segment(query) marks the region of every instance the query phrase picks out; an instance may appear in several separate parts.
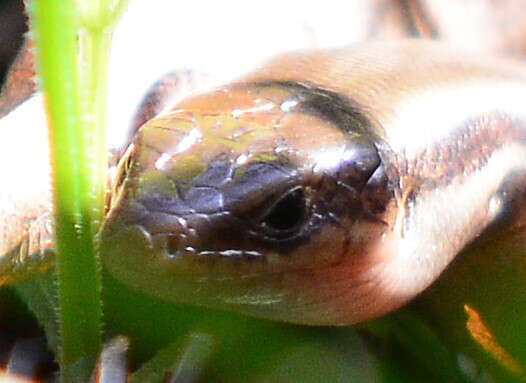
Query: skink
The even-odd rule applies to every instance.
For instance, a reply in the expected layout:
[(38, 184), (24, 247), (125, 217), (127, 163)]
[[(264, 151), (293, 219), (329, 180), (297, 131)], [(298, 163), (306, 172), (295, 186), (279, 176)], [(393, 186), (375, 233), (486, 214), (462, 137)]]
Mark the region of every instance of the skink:
[[(143, 125), (121, 160), (111, 195), (111, 204), (101, 231), (104, 266), (117, 278), (134, 288), (170, 300), (226, 309), (261, 317), (303, 324), (332, 325), (351, 324), (388, 313), (407, 302), (428, 287), (467, 245), (493, 235), (525, 230), (526, 132), (525, 122), (526, 70), (519, 62), (463, 55), (433, 41), (370, 42), (345, 49), (282, 56), (237, 82), (183, 101)], [(13, 244), (12, 237), (3, 240), (5, 280), (12, 275), (15, 254), (21, 255), (23, 240)], [(52, 263), (52, 240), (42, 256), (25, 258), (40, 268)]]

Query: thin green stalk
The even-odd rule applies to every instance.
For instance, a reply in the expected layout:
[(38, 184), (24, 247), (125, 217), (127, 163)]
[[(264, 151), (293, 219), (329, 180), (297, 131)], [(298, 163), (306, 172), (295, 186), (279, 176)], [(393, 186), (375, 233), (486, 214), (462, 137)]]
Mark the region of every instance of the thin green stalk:
[(98, 261), (94, 250), (92, 218), (94, 202), (91, 188), (87, 187), (94, 178), (90, 158), (90, 151), (83, 140), (86, 134), (82, 115), (79, 73), (77, 69), (77, 29), (76, 8), (74, 2), (61, 0), (39, 0), (32, 3), (33, 25), (37, 50), (40, 77), (44, 91), (50, 129), (51, 158), (54, 174), (54, 194), (57, 240), (57, 261), (61, 347), (58, 359), (64, 372), (77, 361), (97, 353), (100, 347), (101, 320), (100, 279)]
[(112, 1), (35, 0), (31, 4), (31, 18), (37, 51), (38, 71), (44, 92), (50, 129), (51, 161), (53, 166), (56, 225), (57, 271), (61, 345), (58, 357), (61, 367), (63, 381), (70, 381), (74, 374), (72, 365), (87, 359), (94, 360), (100, 349), (102, 323), (100, 262), (94, 237), (102, 218), (107, 168), (105, 128), (106, 113), (106, 76), (112, 26), (124, 2)]

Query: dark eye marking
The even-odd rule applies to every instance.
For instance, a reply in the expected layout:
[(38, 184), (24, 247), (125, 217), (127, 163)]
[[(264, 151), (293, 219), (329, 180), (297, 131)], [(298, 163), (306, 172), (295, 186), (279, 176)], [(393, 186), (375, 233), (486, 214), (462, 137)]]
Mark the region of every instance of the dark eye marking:
[(278, 237), (289, 236), (300, 230), (307, 216), (307, 206), (304, 194), (302, 188), (297, 188), (288, 192), (277, 201), (269, 210), (261, 221), (261, 225), (268, 235)]

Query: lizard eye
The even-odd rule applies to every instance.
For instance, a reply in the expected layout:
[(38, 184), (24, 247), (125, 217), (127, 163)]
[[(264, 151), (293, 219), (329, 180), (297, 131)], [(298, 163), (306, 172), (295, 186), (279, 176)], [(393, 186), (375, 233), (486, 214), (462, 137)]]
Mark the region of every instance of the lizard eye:
[(276, 238), (281, 239), (287, 238), (295, 235), (302, 227), (307, 217), (307, 202), (302, 188), (295, 188), (287, 192), (276, 201), (264, 215), (260, 223), (266, 235)]

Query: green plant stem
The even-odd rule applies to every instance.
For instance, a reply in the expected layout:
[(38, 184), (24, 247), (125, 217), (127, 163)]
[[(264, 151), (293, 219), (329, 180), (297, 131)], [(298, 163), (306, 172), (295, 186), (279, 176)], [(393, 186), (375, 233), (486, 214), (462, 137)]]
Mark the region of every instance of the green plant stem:
[[(39, 0), (32, 3), (33, 24), (38, 57), (39, 71), (44, 91), (50, 129), (51, 157), (54, 175), (54, 199), (56, 220), (57, 262), (61, 346), (58, 358), (61, 366), (64, 380), (73, 364), (83, 359), (97, 355), (101, 342), (101, 283), (99, 262), (96, 253), (93, 239), (95, 232), (93, 218), (100, 217), (94, 221), (100, 221), (101, 207), (98, 202), (101, 192), (93, 193), (101, 186), (92, 183), (101, 177), (94, 174), (97, 170), (93, 165), (93, 157), (99, 155), (93, 145), (97, 132), (88, 123), (95, 113), (89, 113), (82, 98), (80, 72), (77, 67), (77, 29), (76, 8), (74, 2), (61, 0)], [(85, 141), (91, 135), (93, 139)]]
[(37, 52), (38, 71), (44, 92), (50, 130), (51, 159), (53, 170), (56, 225), (57, 271), (61, 346), (58, 357), (61, 368), (61, 381), (69, 381), (80, 376), (73, 369), (74, 364), (84, 363), (88, 360), (94, 361), (100, 349), (102, 321), (100, 263), (95, 236), (103, 216), (107, 170), (105, 127), (106, 111), (107, 65), (113, 25), (125, 2), (121, 1), (63, 0), (36, 0), (29, 5)]

